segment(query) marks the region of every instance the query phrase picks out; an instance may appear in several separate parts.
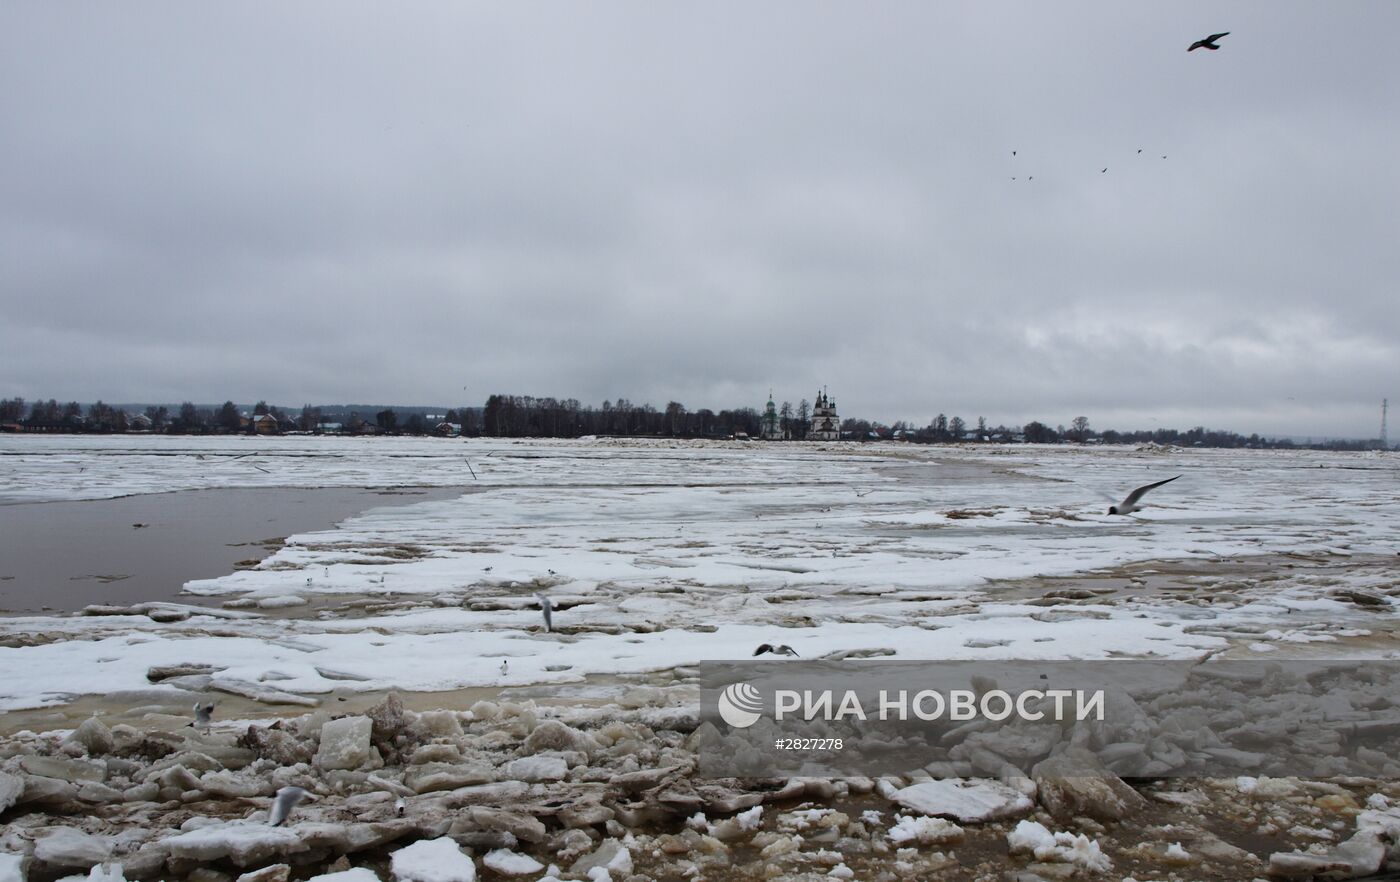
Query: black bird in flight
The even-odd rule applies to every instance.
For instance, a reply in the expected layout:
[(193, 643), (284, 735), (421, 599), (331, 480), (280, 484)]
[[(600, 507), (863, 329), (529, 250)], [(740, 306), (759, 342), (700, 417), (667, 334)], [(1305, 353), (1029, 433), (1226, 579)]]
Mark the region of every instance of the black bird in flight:
[(1188, 52), (1201, 48), (1214, 51), (1221, 47), (1215, 42), (1227, 35), (1231, 32), (1223, 32), (1210, 35), (1210, 36), (1192, 43), (1188, 49)]

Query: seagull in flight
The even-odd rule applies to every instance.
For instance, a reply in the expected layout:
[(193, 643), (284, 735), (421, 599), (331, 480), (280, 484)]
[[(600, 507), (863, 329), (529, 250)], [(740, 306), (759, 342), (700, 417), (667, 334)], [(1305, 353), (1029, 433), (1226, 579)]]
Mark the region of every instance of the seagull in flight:
[(287, 819), (293, 809), (301, 800), (307, 796), (307, 791), (302, 788), (293, 786), (286, 786), (277, 791), (269, 816), (269, 824), (274, 827), (279, 826)]
[(548, 598), (541, 594), (536, 594), (535, 597), (539, 603), (542, 611), (546, 633), (552, 633), (552, 613), (553, 607), (551, 602)]
[(754, 651), (753, 655), (758, 656), (767, 653), (778, 655), (798, 657), (798, 653), (791, 647), (787, 645), (781, 645), (775, 646), (766, 643), (761, 645)]
[(1128, 515), (1139, 509), (1139, 501), (1149, 491), (1178, 479), (1182, 475), (1178, 475), (1171, 478), (1139, 487), (1134, 490), (1121, 502), (1115, 505), (1111, 505), (1108, 510), (1108, 515)]
[(212, 702), (206, 705), (196, 703), (193, 707), (195, 717), (195, 721), (188, 726), (206, 729), (210, 727), (216, 704)]
[(1193, 51), (1199, 48), (1202, 48), (1214, 51), (1221, 47), (1215, 42), (1227, 35), (1231, 32), (1224, 32), (1213, 34), (1191, 44), (1187, 51)]

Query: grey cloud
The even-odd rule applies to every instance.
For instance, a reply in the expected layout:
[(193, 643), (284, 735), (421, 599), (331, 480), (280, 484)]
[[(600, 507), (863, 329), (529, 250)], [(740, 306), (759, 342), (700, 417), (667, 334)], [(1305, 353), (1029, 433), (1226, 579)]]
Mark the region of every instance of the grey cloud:
[[(1301, 3), (1205, 4), (771, 4), (419, 5), (317, 4), (166, 8), (8, 5), (0, 17), (0, 250), (1, 394), (69, 398), (480, 403), (493, 390), (718, 407), (809, 397), (825, 382), (850, 414), (924, 421), (938, 411), (1011, 423), (1089, 415), (1096, 425), (1205, 424), (1244, 431), (1372, 434), (1400, 352), (1393, 213), (1400, 187), (1391, 152), (1400, 139), (1400, 64), (1389, 46), (1400, 8), (1376, 1), (1336, 9)], [(1216, 29), (1232, 31), (1218, 54), (1185, 53), (1190, 40)]]

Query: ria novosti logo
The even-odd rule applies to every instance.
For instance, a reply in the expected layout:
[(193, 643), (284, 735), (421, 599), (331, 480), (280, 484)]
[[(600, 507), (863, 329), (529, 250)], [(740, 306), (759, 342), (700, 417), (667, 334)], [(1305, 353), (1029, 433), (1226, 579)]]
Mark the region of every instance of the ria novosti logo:
[(725, 688), (718, 697), (717, 704), (719, 714), (725, 723), (735, 728), (746, 728), (752, 726), (760, 719), (762, 707), (760, 692), (753, 686), (743, 682), (732, 684)]
[[(1030, 689), (1013, 692), (995, 688), (984, 690), (969, 689), (933, 690), (878, 690), (873, 696), (856, 691), (773, 689), (772, 718), (778, 723), (794, 718), (805, 721), (821, 720), (831, 722), (879, 720), (906, 721), (910, 720), (964, 722), (980, 719), (999, 723), (1013, 717), (1030, 723), (1043, 720), (1066, 721), (1105, 720), (1106, 690)], [(746, 729), (758, 722), (765, 710), (760, 689), (744, 681), (727, 685), (717, 697), (717, 710), (723, 721), (733, 728)]]

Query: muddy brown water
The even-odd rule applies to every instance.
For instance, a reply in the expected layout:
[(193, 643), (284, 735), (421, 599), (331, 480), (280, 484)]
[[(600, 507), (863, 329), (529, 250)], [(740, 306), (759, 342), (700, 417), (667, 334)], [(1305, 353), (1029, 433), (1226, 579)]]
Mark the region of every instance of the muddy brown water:
[(348, 518), (371, 509), (455, 497), (463, 491), (450, 488), (263, 488), (193, 490), (96, 500), (0, 504), (0, 613), (52, 611), (71, 612), (90, 604), (126, 604), (147, 601), (173, 601), (212, 604), (223, 600), (179, 595), (185, 581), (227, 575), (241, 562), (261, 559), (279, 547), (288, 535), (326, 529)]

